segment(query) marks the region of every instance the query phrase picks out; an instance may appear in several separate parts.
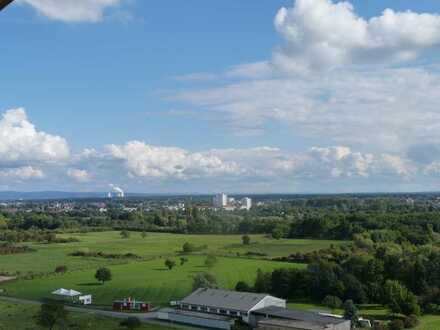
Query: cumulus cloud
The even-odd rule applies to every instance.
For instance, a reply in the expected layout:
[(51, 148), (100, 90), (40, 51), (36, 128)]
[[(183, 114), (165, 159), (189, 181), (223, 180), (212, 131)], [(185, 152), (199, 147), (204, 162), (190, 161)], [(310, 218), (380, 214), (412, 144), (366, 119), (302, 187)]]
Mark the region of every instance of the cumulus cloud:
[(140, 141), (131, 141), (123, 145), (109, 145), (105, 148), (107, 153), (116, 160), (122, 161), (128, 170), (130, 176), (157, 179), (178, 178), (182, 179), (197, 178), (232, 173), (240, 170), (236, 164), (232, 162), (224, 162), (219, 158), (209, 153), (190, 152), (181, 148), (152, 146)]
[(44, 173), (39, 169), (34, 168), (31, 166), (24, 166), (24, 167), (5, 169), (0, 170), (0, 179), (6, 180), (8, 181), (13, 180), (13, 181), (17, 180), (21, 181), (35, 179), (40, 179), (44, 178)]
[(88, 22), (95, 23), (103, 20), (106, 9), (120, 5), (124, 0), (19, 0), (20, 2), (31, 6), (37, 10), (41, 14), (51, 19), (67, 22)]
[(25, 110), (21, 108), (6, 111), (3, 115), (0, 121), (0, 164), (19, 164), (31, 162), (50, 162), (66, 160), (69, 158), (69, 148), (65, 139), (59, 136), (53, 135), (37, 130), (33, 124), (28, 119)]
[(274, 62), (285, 71), (296, 72), (312, 69), (323, 69), (350, 64), (381, 63), (396, 63), (416, 59), (424, 50), (440, 44), (440, 16), (426, 13), (421, 14), (410, 11), (398, 12), (388, 8), (379, 16), (373, 17), (367, 20), (357, 15), (353, 6), (350, 2), (337, 2), (330, 0), (296, 0), (293, 7), (280, 9), (275, 18), (275, 27), (284, 40), (284, 45), (277, 50), (274, 55)]
[(89, 182), (91, 180), (92, 176), (85, 170), (73, 168), (69, 168), (67, 171), (67, 174), (70, 178), (79, 183)]

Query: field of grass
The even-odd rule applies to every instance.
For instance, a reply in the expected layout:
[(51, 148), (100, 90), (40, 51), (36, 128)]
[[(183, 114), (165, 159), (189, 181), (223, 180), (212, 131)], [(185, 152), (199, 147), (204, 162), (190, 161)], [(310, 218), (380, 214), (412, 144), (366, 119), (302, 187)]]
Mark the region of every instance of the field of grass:
[(61, 287), (72, 289), (85, 293), (92, 293), (96, 304), (108, 305), (116, 298), (132, 297), (149, 301), (155, 304), (165, 305), (171, 300), (179, 299), (190, 293), (194, 275), (200, 272), (209, 272), (215, 275), (220, 287), (232, 289), (239, 280), (251, 283), (255, 280), (257, 268), (267, 271), (283, 267), (305, 267), (305, 265), (268, 261), (264, 260), (224, 257), (218, 258), (218, 263), (210, 270), (204, 264), (205, 256), (189, 256), (186, 264), (180, 266), (176, 257), (175, 259), (178, 265), (170, 271), (164, 265), (165, 257), (149, 261), (110, 266), (113, 276), (113, 280), (102, 285), (98, 283), (94, 278), (95, 269), (69, 272), (63, 275), (57, 275), (29, 280), (19, 280), (3, 284), (1, 287), (5, 289), (8, 295), (21, 298), (40, 299), (50, 296), (50, 292)]
[[(378, 305), (362, 305), (359, 309), (359, 315), (367, 319), (374, 320), (378, 320), (385, 321), (390, 319), (390, 314), (388, 310), (382, 306)], [(425, 315), (420, 318), (420, 323), (414, 330), (440, 330), (440, 315)], [(294, 303), (288, 303), (289, 307), (303, 310), (314, 311), (323, 311), (330, 312), (336, 314), (342, 315), (343, 311), (339, 309), (332, 310), (325, 306), (317, 304), (300, 302), (296, 302)]]
[[(13, 329), (18, 330), (35, 330), (44, 329), (35, 325), (35, 321), (34, 317), (37, 313), (40, 307), (32, 305), (14, 304), (10, 303), (0, 302), (0, 330), (9, 330)], [(120, 320), (90, 314), (78, 313), (73, 313), (69, 312), (68, 319), (66, 327), (55, 327), (54, 330), (68, 329), (87, 330), (113, 330), (122, 329), (119, 325)], [(163, 327), (156, 325), (144, 325), (138, 330), (170, 330), (174, 328)]]
[(146, 258), (163, 256), (174, 256), (180, 251), (183, 244), (187, 241), (199, 246), (207, 244), (208, 249), (202, 253), (214, 253), (220, 255), (228, 255), (245, 254), (249, 252), (266, 253), (269, 257), (284, 256), (297, 252), (305, 252), (328, 247), (332, 244), (336, 245), (345, 243), (340, 241), (310, 240), (296, 240), (290, 239), (274, 240), (261, 235), (251, 235), (252, 244), (247, 246), (241, 245), (241, 235), (191, 235), (160, 233), (150, 233), (143, 239), (139, 233), (132, 233), (129, 239), (122, 239), (117, 231), (109, 232), (61, 235), (61, 237), (76, 237), (80, 242), (61, 244), (27, 244), (37, 250), (37, 252), (0, 256), (0, 272), (18, 272), (25, 273), (29, 272), (42, 273), (51, 272), (59, 265), (65, 265), (71, 270), (89, 269), (108, 264), (126, 263), (126, 261), (116, 260), (106, 260), (98, 258), (81, 258), (69, 256), (71, 252), (78, 250), (101, 251), (108, 253), (134, 253)]

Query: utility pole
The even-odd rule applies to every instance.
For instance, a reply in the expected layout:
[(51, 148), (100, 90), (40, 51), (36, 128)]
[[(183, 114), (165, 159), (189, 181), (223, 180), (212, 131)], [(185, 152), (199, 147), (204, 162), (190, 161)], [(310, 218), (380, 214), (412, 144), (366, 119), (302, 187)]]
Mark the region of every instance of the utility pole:
[(15, 0), (0, 0), (0, 11), (4, 9), (7, 6)]

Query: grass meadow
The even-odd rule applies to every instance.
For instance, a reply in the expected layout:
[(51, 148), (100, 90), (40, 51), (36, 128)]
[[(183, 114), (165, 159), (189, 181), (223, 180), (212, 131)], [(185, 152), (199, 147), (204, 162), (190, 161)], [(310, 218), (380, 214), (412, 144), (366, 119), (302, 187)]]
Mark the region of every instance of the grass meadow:
[(241, 244), (241, 235), (191, 235), (160, 233), (150, 233), (143, 239), (139, 233), (133, 232), (129, 239), (122, 239), (117, 231), (93, 233), (60, 235), (62, 237), (76, 237), (80, 242), (61, 244), (26, 244), (34, 248), (37, 252), (0, 256), (0, 272), (43, 273), (52, 272), (58, 265), (66, 265), (69, 270), (79, 270), (95, 268), (104, 265), (126, 263), (126, 260), (111, 260), (99, 258), (81, 258), (69, 256), (70, 253), (78, 250), (95, 251), (100, 251), (108, 253), (133, 253), (146, 258), (151, 258), (171, 256), (177, 255), (186, 241), (198, 246), (207, 245), (208, 249), (203, 251), (204, 254), (209, 253), (220, 255), (228, 255), (245, 254), (249, 252), (265, 253), (268, 257), (285, 256), (297, 252), (307, 252), (328, 247), (332, 244), (336, 245), (346, 243), (339, 241), (297, 239), (288, 239), (274, 240), (261, 235), (251, 235), (251, 244), (247, 246)]
[(186, 264), (180, 266), (178, 258), (175, 258), (177, 266), (171, 270), (167, 269), (164, 264), (165, 258), (160, 258), (149, 261), (109, 266), (113, 275), (113, 279), (103, 285), (97, 282), (94, 278), (95, 269), (76, 271), (70, 272), (63, 275), (56, 275), (30, 280), (23, 279), (3, 284), (8, 295), (22, 298), (39, 299), (50, 297), (50, 292), (61, 287), (72, 289), (85, 293), (93, 294), (95, 304), (110, 305), (112, 300), (129, 296), (148, 301), (156, 305), (165, 305), (171, 300), (181, 299), (191, 291), (193, 278), (197, 273), (206, 272), (214, 274), (218, 281), (219, 287), (233, 289), (238, 281), (245, 281), (250, 284), (255, 280), (257, 268), (267, 271), (283, 267), (305, 267), (305, 265), (283, 263), (256, 259), (232, 258), (219, 257), (218, 262), (213, 268), (207, 268), (204, 264), (205, 256), (189, 256)]
[[(35, 317), (40, 307), (34, 305), (12, 304), (13, 303), (0, 302), (0, 330), (9, 330), (13, 329), (18, 330), (38, 330), (42, 329), (35, 324)], [(98, 316), (92, 314), (76, 313), (69, 312), (66, 326), (64, 327), (55, 326), (53, 330), (71, 329), (75, 330), (119, 330), (122, 328), (119, 325), (120, 320), (106, 317)], [(163, 326), (153, 325), (144, 325), (137, 329), (142, 330), (167, 330), (176, 329)]]

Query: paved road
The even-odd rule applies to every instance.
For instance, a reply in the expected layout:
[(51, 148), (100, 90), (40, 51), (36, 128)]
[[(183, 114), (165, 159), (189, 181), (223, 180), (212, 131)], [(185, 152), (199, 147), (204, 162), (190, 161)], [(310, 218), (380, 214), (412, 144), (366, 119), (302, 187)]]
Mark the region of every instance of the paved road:
[[(130, 316), (139, 318), (140, 321), (145, 323), (154, 324), (180, 329), (191, 330), (200, 330), (200, 328), (196, 328), (177, 324), (165, 323), (156, 320), (156, 312), (142, 313), (125, 313), (103, 310), (98, 309), (72, 306), (64, 306), (69, 311), (74, 312), (85, 313), (109, 317), (116, 318), (124, 319)], [(0, 296), (0, 301), (2, 301), (19, 304), (41, 305), (43, 303), (39, 301), (8, 297), (4, 296)]]

